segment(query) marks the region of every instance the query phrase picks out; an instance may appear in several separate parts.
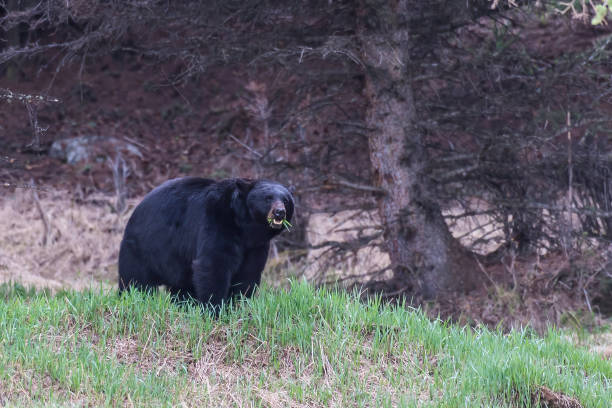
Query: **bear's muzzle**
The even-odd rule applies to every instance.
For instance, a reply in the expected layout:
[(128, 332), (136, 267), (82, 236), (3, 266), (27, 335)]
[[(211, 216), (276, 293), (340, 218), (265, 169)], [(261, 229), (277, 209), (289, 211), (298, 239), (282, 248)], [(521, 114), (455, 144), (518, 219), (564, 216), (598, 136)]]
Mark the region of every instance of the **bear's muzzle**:
[(280, 229), (283, 225), (283, 221), (286, 217), (286, 210), (284, 205), (282, 201), (275, 201), (272, 205), (267, 217), (268, 222), (270, 226), (275, 229)]

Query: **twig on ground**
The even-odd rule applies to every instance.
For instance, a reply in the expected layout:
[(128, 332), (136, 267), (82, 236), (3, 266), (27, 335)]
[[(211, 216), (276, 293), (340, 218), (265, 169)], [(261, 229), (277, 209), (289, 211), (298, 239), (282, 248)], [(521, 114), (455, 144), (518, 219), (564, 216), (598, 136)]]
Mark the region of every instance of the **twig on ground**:
[(483, 273), (493, 285), (497, 285), (496, 284), (493, 280), (490, 275), (486, 270), (482, 264), (478, 259), (476, 256), (474, 258), (476, 261), (479, 267)]
[[(32, 188), (32, 193), (37, 209), (39, 213), (44, 226), (44, 230), (42, 242), (43, 246), (46, 246), (50, 240), (50, 228), (48, 219), (42, 207), (36, 188)], [(34, 186), (34, 180), (31, 180), (31, 185)]]
[(583, 290), (586, 302), (588, 308), (591, 313), (593, 312), (592, 309), (589, 299), (588, 292), (587, 294), (586, 288), (583, 287)]

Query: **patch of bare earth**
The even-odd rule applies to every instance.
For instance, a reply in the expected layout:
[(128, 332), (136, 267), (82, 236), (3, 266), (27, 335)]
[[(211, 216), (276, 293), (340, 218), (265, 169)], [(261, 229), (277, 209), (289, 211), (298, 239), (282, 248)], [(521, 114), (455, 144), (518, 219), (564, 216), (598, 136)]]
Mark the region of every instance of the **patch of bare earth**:
[(575, 398), (569, 397), (559, 392), (556, 392), (544, 386), (540, 386), (533, 392), (532, 397), (535, 404), (539, 402), (539, 406), (546, 408), (582, 408), (582, 405)]

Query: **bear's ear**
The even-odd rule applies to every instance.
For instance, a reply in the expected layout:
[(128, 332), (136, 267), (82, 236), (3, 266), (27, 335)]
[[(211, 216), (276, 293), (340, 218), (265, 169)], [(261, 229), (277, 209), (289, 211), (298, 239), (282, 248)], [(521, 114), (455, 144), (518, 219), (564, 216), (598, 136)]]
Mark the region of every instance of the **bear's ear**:
[(246, 207), (246, 199), (244, 195), (237, 189), (232, 192), (231, 199), (230, 207), (236, 218), (240, 220), (245, 218), (247, 214), (246, 213), (247, 208)]
[(246, 197), (254, 185), (253, 181), (249, 179), (236, 179), (236, 185), (237, 191), (238, 191)]
[(241, 179), (236, 179), (236, 187), (232, 193), (231, 200), (231, 208), (237, 218), (238, 219), (243, 220), (248, 217), (248, 212), (246, 204), (246, 198), (253, 186), (253, 182), (249, 180)]

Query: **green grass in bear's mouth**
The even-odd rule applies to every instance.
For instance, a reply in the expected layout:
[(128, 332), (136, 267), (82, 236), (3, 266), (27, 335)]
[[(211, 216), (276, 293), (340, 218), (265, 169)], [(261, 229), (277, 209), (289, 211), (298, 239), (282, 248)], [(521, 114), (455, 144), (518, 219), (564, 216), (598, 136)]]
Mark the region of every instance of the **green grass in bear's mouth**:
[[(283, 219), (282, 221), (282, 225), (286, 228), (287, 231), (290, 231), (290, 229), (292, 226), (292, 225), (287, 219)], [(270, 217), (266, 219), (268, 220), (269, 225), (272, 225), (274, 220), (273, 218)]]

